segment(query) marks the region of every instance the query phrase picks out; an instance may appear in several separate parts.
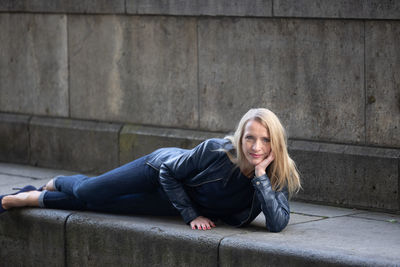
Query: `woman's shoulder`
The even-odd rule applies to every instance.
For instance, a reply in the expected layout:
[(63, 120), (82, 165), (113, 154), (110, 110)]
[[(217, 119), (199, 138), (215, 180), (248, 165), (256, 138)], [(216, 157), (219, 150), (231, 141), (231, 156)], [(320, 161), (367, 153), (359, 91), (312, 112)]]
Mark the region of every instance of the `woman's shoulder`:
[(221, 138), (212, 138), (204, 141), (205, 146), (216, 149), (229, 150), (233, 149), (233, 146), (230, 140), (229, 139)]

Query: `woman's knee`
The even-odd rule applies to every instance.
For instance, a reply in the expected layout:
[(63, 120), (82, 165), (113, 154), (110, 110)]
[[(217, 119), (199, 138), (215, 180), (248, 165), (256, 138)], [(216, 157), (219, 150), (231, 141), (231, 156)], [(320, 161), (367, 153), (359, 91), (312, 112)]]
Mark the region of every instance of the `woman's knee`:
[(104, 200), (100, 195), (95, 188), (94, 188), (89, 184), (85, 182), (82, 182), (82, 183), (75, 185), (73, 189), (73, 193), (76, 198), (82, 201), (89, 203), (93, 203), (104, 202)]

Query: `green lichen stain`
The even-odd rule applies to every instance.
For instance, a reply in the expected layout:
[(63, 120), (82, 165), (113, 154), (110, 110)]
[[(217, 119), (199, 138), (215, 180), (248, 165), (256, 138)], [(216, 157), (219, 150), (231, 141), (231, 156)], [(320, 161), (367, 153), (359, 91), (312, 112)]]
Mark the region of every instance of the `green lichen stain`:
[(373, 96), (369, 96), (368, 99), (368, 103), (371, 104), (375, 103), (376, 102), (376, 98)]

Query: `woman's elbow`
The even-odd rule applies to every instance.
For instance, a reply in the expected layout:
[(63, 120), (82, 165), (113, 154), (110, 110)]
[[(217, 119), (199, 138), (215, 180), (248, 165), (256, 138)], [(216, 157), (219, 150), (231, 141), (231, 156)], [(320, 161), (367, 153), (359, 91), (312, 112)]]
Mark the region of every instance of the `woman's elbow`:
[(266, 226), (268, 230), (268, 231), (273, 232), (275, 233), (280, 232), (285, 229), (288, 224), (289, 220), (289, 216), (284, 216), (284, 218), (281, 218), (271, 223), (266, 222)]

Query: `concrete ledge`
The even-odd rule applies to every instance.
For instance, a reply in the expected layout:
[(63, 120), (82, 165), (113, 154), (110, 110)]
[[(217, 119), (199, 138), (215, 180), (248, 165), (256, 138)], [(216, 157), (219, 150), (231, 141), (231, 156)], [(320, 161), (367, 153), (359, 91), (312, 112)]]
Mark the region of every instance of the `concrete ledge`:
[(301, 173), (304, 189), (295, 199), (306, 201), (311, 201), (323, 203), (329, 203), (349, 207), (373, 208), (392, 211), (400, 209), (399, 186), (399, 169), (400, 149), (394, 149), (378, 148), (302, 141), (289, 141), (289, 149)]
[[(280, 233), (268, 233), (265, 228), (265, 217), (261, 214), (249, 226), (242, 228), (234, 228), (217, 221), (217, 227), (209, 231), (191, 230), (179, 216), (173, 217), (102, 214), (98, 213), (30, 208), (11, 210), (0, 215), (0, 266), (101, 266), (249, 266), (276, 266), (397, 266), (400, 261), (398, 250), (400, 246), (400, 215), (332, 207), (296, 202), (290, 202), (291, 215), (289, 225)], [(56, 173), (68, 174), (61, 170), (53, 170), (21, 165), (0, 163), (0, 192), (10, 192), (10, 188), (23, 184), (41, 185)]]
[(91, 173), (100, 173), (114, 168), (118, 166), (118, 136), (121, 125), (113, 123), (107, 123), (77, 120), (33, 117), (30, 123), (30, 135), (31, 151), (30, 164), (38, 166), (76, 170)]
[(188, 1), (170, 0), (166, 1), (148, 0), (127, 0), (127, 13), (132, 14), (182, 15), (187, 16), (200, 16), (204, 15), (211, 16), (241, 16), (268, 17), (272, 16), (272, 0), (194, 0)]
[(321, 0), (218, 0), (193, 0), (189, 1), (169, 0), (162, 1), (152, 0), (116, 0), (112, 1), (102, 0), (87, 0), (83, 1), (75, 0), (55, 0), (51, 1), (41, 0), (0, 0), (0, 12), (22, 12), (55, 13), (108, 14), (160, 15), (189, 16), (235, 16), (258, 17), (286, 17), (319, 18), (362, 19), (400, 19), (400, 4), (398, 1), (386, 0), (343, 0), (339, 1)]
[(329, 18), (362, 19), (400, 19), (400, 1), (384, 0), (342, 0), (338, 1), (322, 0), (274, 0), (274, 15), (282, 17), (292, 17), (315, 18)]
[(78, 0), (54, 0), (50, 1), (44, 0), (0, 0), (0, 11), (21, 12), (55, 13), (83, 13), (116, 14), (125, 13), (125, 0), (86, 0), (82, 1)]
[(30, 116), (24, 115), (18, 115), (12, 114), (0, 113), (0, 161), (7, 162), (23, 163), (27, 164), (29, 161), (29, 134), (28, 127)]
[(16, 210), (0, 216), (0, 266), (38, 266), (42, 265), (51, 266), (64, 266), (65, 259), (64, 246), (65, 239), (64, 232), (64, 225), (70, 213), (69, 211), (53, 210), (42, 210), (29, 209), (25, 210)]
[(177, 147), (191, 149), (203, 141), (209, 138), (222, 138), (227, 134), (221, 133), (216, 133), (201, 131), (197, 131), (178, 129), (164, 128), (144, 126), (134, 125), (125, 125), (122, 130), (120, 136), (120, 163), (123, 164), (145, 155), (159, 148), (166, 147)]
[[(108, 266), (112, 265), (135, 266), (219, 266), (248, 266), (249, 262), (255, 266), (396, 266), (400, 259), (397, 249), (400, 244), (397, 237), (400, 233), (400, 216), (377, 213), (372, 216), (369, 212), (343, 209), (300, 203), (293, 203), (291, 220), (287, 228), (282, 233), (268, 233), (263, 226), (265, 219), (261, 214), (252, 225), (245, 228), (235, 228), (218, 223), (215, 229), (208, 231), (191, 230), (179, 217), (128, 216), (104, 214), (89, 212), (75, 212), (54, 210), (32, 209), (15, 210), (0, 215), (0, 262), (1, 266), (27, 266), (49, 264), (53, 266)], [(367, 244), (364, 240), (375, 240)]]

